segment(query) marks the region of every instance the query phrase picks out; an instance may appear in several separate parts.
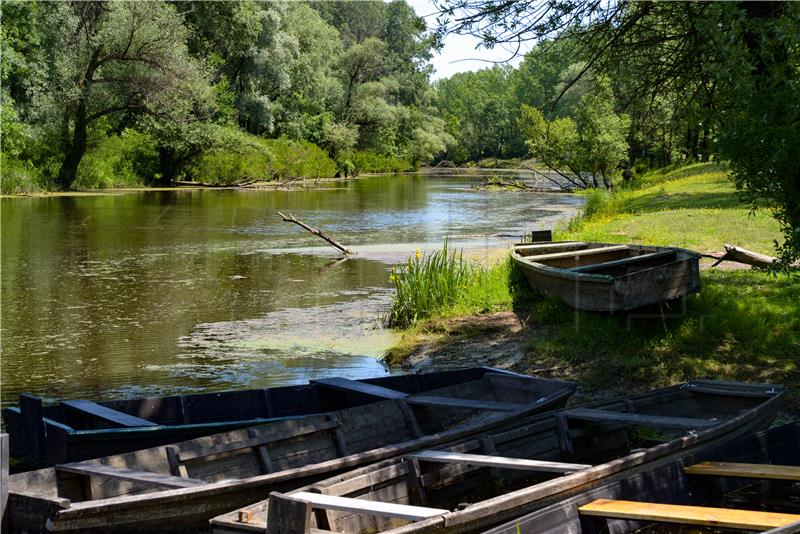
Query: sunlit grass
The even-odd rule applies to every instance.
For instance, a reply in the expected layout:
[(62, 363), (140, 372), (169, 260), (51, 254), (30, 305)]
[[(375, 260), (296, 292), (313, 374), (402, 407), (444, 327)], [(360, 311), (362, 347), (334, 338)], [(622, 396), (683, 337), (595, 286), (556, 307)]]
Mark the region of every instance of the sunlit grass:
[(508, 259), (490, 266), (484, 266), (464, 258), (461, 252), (450, 252), (446, 243), (442, 250), (423, 255), (418, 252), (401, 267), (392, 270), (390, 278), (396, 288), (388, 321), (390, 327), (406, 328), (421, 320), (434, 316), (445, 317), (507, 308), (511, 305), (512, 297), (508, 282), (511, 265)]

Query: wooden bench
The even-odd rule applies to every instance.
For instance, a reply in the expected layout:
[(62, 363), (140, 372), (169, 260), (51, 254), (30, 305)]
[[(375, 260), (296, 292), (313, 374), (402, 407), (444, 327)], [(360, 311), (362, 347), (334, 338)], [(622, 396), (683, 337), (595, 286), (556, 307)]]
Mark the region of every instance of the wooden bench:
[(386, 399), (403, 399), (409, 396), (407, 393), (402, 392), (380, 386), (375, 385), (339, 377), (332, 377), (313, 380), (310, 382), (334, 389), (350, 392), (359, 393)]
[(404, 399), (407, 403), (416, 405), (429, 406), (459, 408), (463, 408), (477, 410), (500, 411), (515, 411), (523, 408), (527, 405), (520, 404), (504, 403), (498, 402), (438, 396), (420, 395), (415, 395)]
[(662, 251), (644, 254), (621, 259), (581, 266), (575, 267), (569, 270), (575, 272), (590, 272), (645, 262), (657, 259), (663, 259), (672, 256), (676, 256), (674, 249), (669, 251)]
[(580, 250), (539, 255), (526, 257), (527, 260), (536, 262), (552, 260), (556, 260), (600, 254), (625, 251), (631, 248), (627, 245), (616, 245), (610, 246), (593, 248)]
[(684, 468), (684, 470), (687, 474), (698, 475), (705, 475), (729, 477), (755, 478), (796, 481), (800, 481), (800, 466), (725, 462), (704, 461)]
[(451, 463), (465, 463), (478, 466), (545, 472), (569, 473), (593, 467), (590, 465), (512, 458), (496, 456), (458, 453), (446, 451), (427, 450), (409, 455), (409, 457), (432, 462)]
[(716, 425), (715, 421), (705, 419), (693, 418), (687, 418), (641, 414), (594, 409), (580, 408), (569, 410), (563, 413), (567, 418), (601, 422), (634, 424), (636, 425), (671, 428), (704, 428)]
[(91, 476), (106, 477), (170, 488), (187, 488), (207, 484), (206, 481), (162, 474), (149, 471), (129, 469), (88, 462), (75, 462), (66, 464), (60, 464), (55, 467), (56, 471), (91, 477)]
[(693, 506), (664, 504), (630, 501), (600, 499), (580, 507), (579, 512), (585, 515), (619, 519), (674, 523), (761, 531), (785, 526), (800, 520), (800, 515), (779, 513)]
[(313, 508), (328, 509), (333, 510), (404, 519), (412, 521), (418, 521), (448, 513), (448, 510), (374, 501), (363, 499), (336, 496), (307, 492), (296, 492), (288, 495), (290, 498), (311, 504)]
[(158, 426), (158, 424), (151, 421), (109, 408), (87, 400), (71, 400), (62, 402), (63, 405), (70, 409), (97, 419), (122, 427), (139, 427)]

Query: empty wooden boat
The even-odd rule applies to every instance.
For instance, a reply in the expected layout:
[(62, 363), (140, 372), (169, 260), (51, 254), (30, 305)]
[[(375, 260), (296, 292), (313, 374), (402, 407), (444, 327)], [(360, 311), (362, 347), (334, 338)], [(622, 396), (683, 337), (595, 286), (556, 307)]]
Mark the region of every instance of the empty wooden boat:
[(567, 498), (619, 476), (674, 458), (678, 454), (719, 444), (767, 426), (777, 413), (784, 389), (779, 386), (703, 381), (695, 381), (666, 389), (527, 418), (440, 448), (420, 450), (326, 479), (289, 492), (271, 494), (269, 499), (212, 519), (214, 534), (240, 533), (267, 530), (270, 534), (304, 532), (309, 529), (356, 534), (381, 532), (402, 533), (437, 532), (476, 532)]
[(572, 383), (531, 377), (504, 372), (484, 372), (479, 379), (414, 395), (382, 386), (340, 378), (325, 380), (326, 386), (344, 395), (366, 395), (387, 399), (327, 413), (282, 420), (187, 441), (86, 461), (61, 464), (54, 467), (10, 476), (8, 510), (11, 532), (50, 530), (80, 532), (194, 532), (207, 529), (211, 517), (265, 497), (272, 490), (290, 490), (342, 470), (455, 439), (532, 414), (562, 406), (575, 387)]
[[(330, 379), (321, 379), (302, 385), (248, 390), (107, 401), (70, 400), (44, 406), (41, 399), (23, 393), (19, 406), (3, 409), (5, 427), (11, 438), (11, 456), (33, 467), (82, 460), (147, 448), (263, 423), (272, 420), (334, 411), (379, 400), (380, 396), (358, 391), (343, 391), (330, 386)], [(413, 394), (479, 379), (487, 372), (494, 372), (489, 368), (472, 368), (424, 374), (387, 376), (356, 381), (366, 386), (375, 385), (395, 390), (402, 394)]]
[[(795, 422), (712, 448), (681, 455), (667, 462), (657, 462), (649, 469), (634, 474), (516, 519), (488, 532), (492, 534), (558, 534), (566, 532), (574, 534), (619, 534), (637, 531), (651, 523), (660, 523), (675, 531), (685, 525), (753, 531), (787, 534), (800, 531), (800, 493), (796, 484), (800, 479), (800, 422)], [(795, 486), (793, 499), (790, 487)]]
[(544, 242), (520, 243), (514, 246), (512, 258), (524, 273), (532, 288), (545, 294), (559, 297), (568, 305), (579, 310), (610, 312), (626, 311), (682, 297), (699, 290), (699, 254), (681, 248), (568, 241)]

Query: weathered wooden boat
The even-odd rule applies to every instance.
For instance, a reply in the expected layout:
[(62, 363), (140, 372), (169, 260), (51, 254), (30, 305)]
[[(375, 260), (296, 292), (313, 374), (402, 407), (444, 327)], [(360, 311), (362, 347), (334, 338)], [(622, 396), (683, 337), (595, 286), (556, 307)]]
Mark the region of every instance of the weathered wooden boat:
[(541, 241), (532, 243), (519, 243), (514, 245), (512, 258), (524, 273), (532, 288), (545, 294), (559, 297), (568, 305), (579, 310), (610, 312), (626, 311), (682, 297), (699, 290), (699, 254), (682, 248), (569, 241)]
[[(309, 384), (283, 387), (107, 401), (70, 400), (44, 406), (41, 399), (27, 394), (20, 395), (20, 406), (3, 409), (5, 427), (11, 438), (11, 456), (33, 467), (42, 467), (66, 462), (77, 461), (142, 449), (264, 423), (273, 420), (329, 412), (376, 401), (381, 397), (362, 392), (337, 390), (334, 379), (311, 380)], [(479, 379), (486, 373), (496, 371), (489, 368), (470, 368), (458, 370), (412, 375), (400, 375), (358, 380), (362, 384), (379, 386), (395, 390), (401, 394), (413, 394)]]
[(209, 518), (265, 497), (269, 491), (292, 489), (342, 470), (456, 439), (532, 414), (562, 406), (575, 387), (572, 383), (501, 372), (484, 372), (479, 379), (413, 395), (374, 384), (344, 379), (329, 379), (325, 383), (345, 395), (367, 395), (384, 399), (323, 414), (276, 421), (165, 446), (161, 446), (87, 461), (59, 464), (54, 467), (10, 476), (8, 510), (11, 532), (51, 531), (92, 532), (195, 532), (207, 529)]
[(314, 529), (355, 534), (390, 532), (394, 534), (429, 532), (476, 532), (562, 500), (660, 460), (669, 460), (679, 454), (725, 442), (767, 426), (777, 413), (784, 389), (778, 386), (708, 381), (694, 381), (666, 389), (531, 417), (440, 448), (428, 448), (358, 469), (286, 493), (272, 492), (269, 499), (212, 519), (214, 534), (244, 533), (250, 531), (293, 533)]
[[(619, 534), (637, 531), (655, 522), (671, 526), (671, 530), (677, 530), (680, 524), (751, 531), (755, 530), (785, 533), (800, 532), (800, 503), (797, 487), (791, 500), (787, 487), (800, 481), (800, 422), (794, 422), (713, 448), (682, 455), (669, 461), (656, 462), (650, 468), (526, 515), (491, 530), (486, 534), (559, 534), (567, 532), (574, 534)], [(749, 492), (758, 496), (758, 501), (742, 502)], [(770, 481), (765, 495), (754, 486), (764, 487), (763, 481)]]

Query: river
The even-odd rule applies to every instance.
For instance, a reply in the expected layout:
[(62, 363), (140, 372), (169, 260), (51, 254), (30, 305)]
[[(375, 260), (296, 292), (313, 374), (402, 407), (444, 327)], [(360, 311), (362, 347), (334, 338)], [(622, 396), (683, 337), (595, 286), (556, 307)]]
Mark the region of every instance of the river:
[[(445, 239), (475, 257), (494, 255), (514, 239), (495, 236), (550, 226), (574, 212), (583, 200), (577, 196), (516, 191), (479, 191), (471, 188), (482, 179), (477, 174), (447, 176), (411, 175), (370, 177), (326, 184), (317, 190), (211, 190), (143, 191), (97, 195), (6, 198), (0, 201), (1, 245), (0, 340), (3, 354), (0, 375), (2, 404), (15, 403), (19, 392), (28, 391), (46, 398), (113, 398), (302, 383), (313, 377), (337, 375), (355, 378), (387, 373), (379, 359), (397, 335), (380, 326), (391, 297), (389, 270), (417, 250), (439, 249)], [(353, 258), (337, 263), (338, 252), (296, 226), (281, 221), (275, 210), (289, 211), (312, 226), (320, 227), (358, 252)]]

